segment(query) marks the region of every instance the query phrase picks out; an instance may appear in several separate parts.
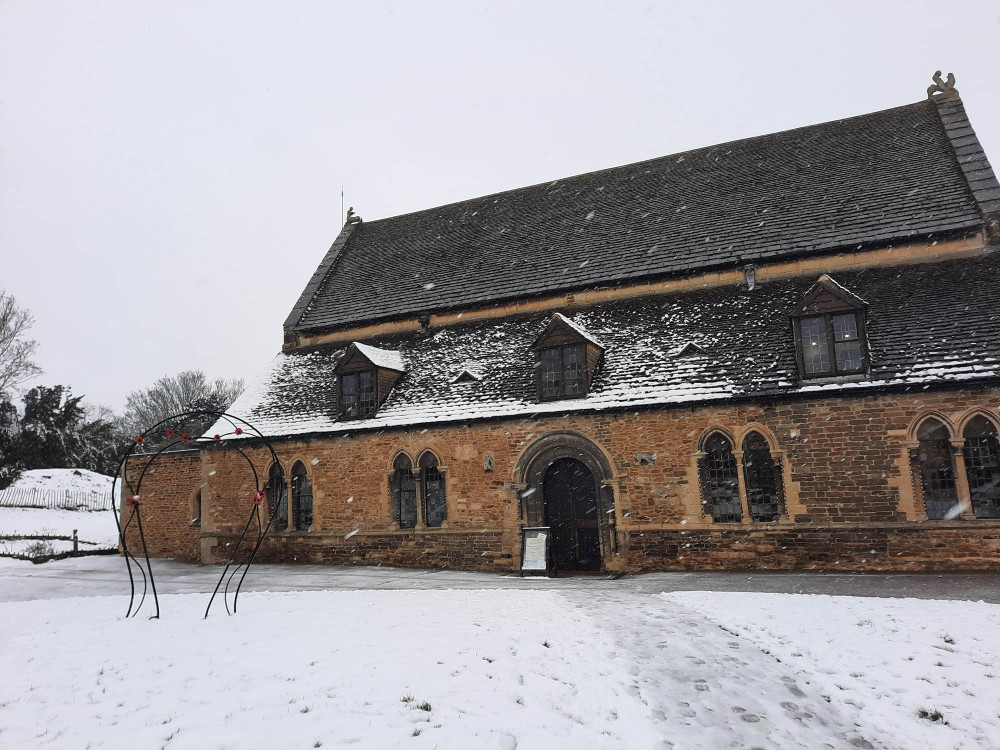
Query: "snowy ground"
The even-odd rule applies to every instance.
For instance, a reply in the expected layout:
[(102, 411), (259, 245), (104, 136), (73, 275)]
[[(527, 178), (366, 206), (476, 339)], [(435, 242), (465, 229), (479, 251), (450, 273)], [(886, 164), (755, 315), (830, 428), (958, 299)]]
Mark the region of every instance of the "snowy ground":
[(30, 508), (14, 508), (0, 507), (0, 536), (64, 536), (71, 537), (74, 529), (78, 530), (79, 540), (104, 547), (117, 547), (117, 528), (112, 511), (77, 511)]
[[(314, 748), (347, 745), (369, 748), (706, 748), (1000, 748), (994, 683), (999, 666), (1000, 605), (967, 602), (719, 592), (652, 594), (610, 581), (596, 588), (573, 586), (479, 590), (379, 590), (244, 594), (238, 616), (201, 619), (205, 595), (162, 595), (163, 620), (121, 619), (127, 600), (119, 596), (0, 603), (0, 747)], [(943, 723), (919, 717), (919, 709), (942, 712)]]
[(103, 495), (110, 494), (112, 487), (113, 477), (82, 469), (39, 469), (24, 471), (17, 480), (11, 486), (11, 490), (67, 491), (72, 493), (83, 492)]
[(111, 511), (78, 511), (32, 508), (18, 508), (0, 507), (0, 556), (23, 555), (34, 557), (73, 551), (73, 542), (66, 539), (46, 539), (45, 537), (72, 537), (74, 529), (78, 531), (79, 551), (90, 551), (116, 548), (118, 543), (116, 525)]
[(742, 642), (750, 644), (782, 661), (812, 688), (836, 703), (855, 707), (867, 725), (906, 748), (1000, 748), (1000, 643), (1000, 606), (981, 603), (762, 594), (726, 594), (701, 592), (664, 594), (666, 599), (708, 616)]
[[(117, 528), (111, 511), (78, 511), (32, 508), (16, 508), (0, 507), (0, 555), (27, 555), (41, 541), (51, 553), (72, 551), (72, 542), (64, 540), (40, 540), (39, 537), (72, 537), (74, 528), (78, 531), (79, 549), (83, 551), (102, 549), (112, 549), (117, 547)], [(34, 537), (29, 539), (15, 539), (11, 537)]]

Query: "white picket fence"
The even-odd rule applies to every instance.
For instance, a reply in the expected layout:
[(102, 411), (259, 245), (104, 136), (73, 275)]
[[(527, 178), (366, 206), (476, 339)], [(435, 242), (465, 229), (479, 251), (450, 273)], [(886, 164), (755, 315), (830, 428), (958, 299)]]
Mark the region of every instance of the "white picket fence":
[(102, 494), (87, 492), (75, 492), (69, 491), (14, 488), (0, 490), (0, 507), (15, 507), (83, 510), (95, 511), (112, 509), (113, 497), (112, 493)]

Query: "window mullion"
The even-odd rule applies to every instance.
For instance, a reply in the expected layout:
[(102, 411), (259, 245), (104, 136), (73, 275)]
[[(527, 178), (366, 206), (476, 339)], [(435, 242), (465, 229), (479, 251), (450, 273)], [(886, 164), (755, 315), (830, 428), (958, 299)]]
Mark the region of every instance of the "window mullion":
[(425, 506), (426, 498), (426, 488), (425, 475), (426, 469), (420, 467), (414, 482), (414, 488), (416, 495), (416, 510), (417, 514), (416, 523), (416, 528), (421, 529), (426, 527), (426, 510)]
[(560, 397), (566, 397), (566, 381), (565, 358), (565, 347), (563, 346), (558, 347), (560, 361), (559, 365), (560, 381)]
[(832, 315), (824, 315), (824, 321), (827, 334), (828, 349), (830, 358), (830, 373), (835, 375), (839, 373), (837, 361), (836, 346), (834, 330), (832, 322)]
[(742, 517), (741, 522), (745, 524), (751, 523), (752, 519), (750, 515), (746, 481), (743, 463), (744, 451), (740, 450), (734, 450), (733, 455), (736, 462), (738, 492), (741, 508)]

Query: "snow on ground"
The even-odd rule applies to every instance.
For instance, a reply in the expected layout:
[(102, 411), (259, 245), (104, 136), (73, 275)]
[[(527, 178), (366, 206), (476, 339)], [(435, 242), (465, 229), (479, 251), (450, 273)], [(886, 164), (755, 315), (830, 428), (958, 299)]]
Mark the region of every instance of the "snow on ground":
[(653, 747), (656, 735), (641, 701), (634, 696), (627, 667), (610, 656), (616, 649), (607, 634), (552, 594), (520, 591), (429, 591), (254, 594), (241, 598), (240, 614), (200, 620), (207, 596), (163, 597), (164, 619), (121, 620), (126, 601), (121, 597), (7, 604), (0, 607), (0, 728), (0, 747), (310, 748), (349, 745), (367, 748), (551, 748), (557, 746), (597, 748)]
[(98, 548), (112, 548), (118, 545), (118, 531), (112, 511), (80, 511), (34, 508), (20, 508), (0, 507), (0, 547), (6, 543), (1, 537), (24, 536), (62, 536), (71, 537), (74, 529), (78, 530), (79, 539)]
[(664, 599), (703, 614), (744, 643), (750, 644), (780, 660), (799, 681), (820, 692), (833, 705), (856, 710), (859, 721), (873, 729), (873, 734), (892, 737), (902, 748), (1000, 748), (1000, 640), (1000, 605), (971, 602), (744, 593), (686, 592), (661, 595)]
[(13, 483), (9, 489), (16, 490), (65, 491), (74, 493), (83, 492), (106, 495), (111, 493), (113, 477), (82, 469), (37, 469), (23, 472), (17, 481)]
[[(581, 587), (556, 590), (379, 590), (246, 593), (234, 618), (219, 607), (207, 621), (201, 619), (207, 595), (162, 595), (160, 620), (148, 620), (150, 601), (138, 619), (122, 620), (127, 599), (116, 596), (0, 603), (0, 747), (313, 748), (317, 747), (542, 749), (578, 747), (670, 750), (780, 748), (837, 749), (997, 748), (997, 702), (990, 699), (1000, 606), (971, 603), (773, 594), (707, 593), (647, 594), (625, 588), (593, 591)], [(948, 726), (916, 716), (923, 707), (941, 710)]]

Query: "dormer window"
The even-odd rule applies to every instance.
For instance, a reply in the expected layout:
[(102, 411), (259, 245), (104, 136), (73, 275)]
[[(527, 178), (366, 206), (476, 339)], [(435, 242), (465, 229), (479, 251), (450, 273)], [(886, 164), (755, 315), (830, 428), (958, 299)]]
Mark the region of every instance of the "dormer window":
[(345, 419), (363, 418), (371, 416), (376, 412), (377, 407), (376, 384), (376, 374), (375, 369), (340, 375), (341, 402), (340, 407), (340, 418)]
[(391, 389), (405, 369), (400, 352), (382, 349), (358, 343), (351, 343), (336, 369), (338, 380), (337, 414), (339, 420), (361, 419), (373, 416), (388, 396)]
[(586, 395), (587, 389), (585, 366), (585, 347), (581, 343), (541, 349), (541, 400), (555, 400)]
[(538, 352), (536, 365), (538, 395), (539, 401), (551, 401), (569, 398), (578, 398), (586, 395), (603, 352), (603, 346), (581, 326), (565, 316), (557, 313), (550, 320), (545, 330), (534, 342), (533, 347)]
[(865, 335), (865, 302), (825, 275), (806, 293), (801, 305), (793, 311), (792, 316), (799, 370), (802, 378), (817, 378), (864, 375), (868, 368), (867, 345)]

